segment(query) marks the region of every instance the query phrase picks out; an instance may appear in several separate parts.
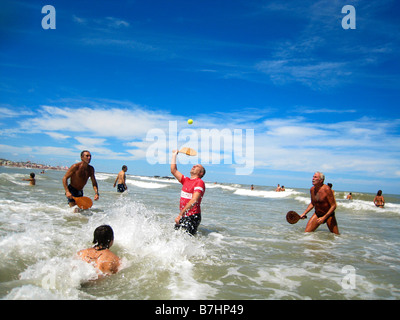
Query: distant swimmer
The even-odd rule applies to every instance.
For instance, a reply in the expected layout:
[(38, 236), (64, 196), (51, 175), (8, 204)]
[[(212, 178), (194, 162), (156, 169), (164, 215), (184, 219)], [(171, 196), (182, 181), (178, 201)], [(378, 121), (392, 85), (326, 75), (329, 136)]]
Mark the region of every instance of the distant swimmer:
[(281, 191), (281, 189), (280, 184), (278, 184), (276, 190), (274, 191), (279, 192)]
[(114, 239), (114, 235), (113, 231), (111, 227), (107, 225), (101, 225), (95, 229), (94, 234), (93, 247), (79, 251), (77, 254), (83, 260), (90, 263), (104, 274), (113, 274), (117, 273), (121, 263), (119, 257), (109, 250), (113, 243)]
[(282, 192), (286, 190), (285, 189), (284, 185), (282, 185), (281, 190)]
[(36, 184), (35, 175), (36, 174), (32, 172), (31, 174), (30, 172), (30, 178), (26, 179), (21, 179), (24, 181), (29, 181), (32, 186)]
[(385, 201), (383, 196), (382, 195), (382, 190), (378, 190), (377, 195), (375, 197), (373, 203), (374, 201), (375, 206), (383, 208), (385, 204)]
[(173, 152), (171, 163), (171, 172), (174, 176), (182, 185), (179, 211), (179, 215), (175, 219), (175, 225), (177, 229), (181, 227), (185, 229), (190, 235), (195, 235), (200, 224), (201, 220), (201, 210), (200, 205), (205, 192), (205, 184), (201, 178), (205, 175), (205, 170), (203, 166), (199, 164), (193, 166), (190, 172), (190, 178), (186, 177), (177, 170), (176, 158), (179, 151), (177, 150)]
[[(75, 201), (72, 197), (83, 197), (83, 189), (87, 182), (90, 177), (95, 192), (94, 201), (99, 199), (98, 185), (95, 176), (95, 171), (93, 167), (89, 164), (91, 160), (91, 155), (89, 151), (85, 150), (81, 152), (81, 162), (75, 164), (70, 167), (64, 176), (62, 181), (65, 191), (66, 196), (68, 199), (69, 206), (72, 207), (76, 205)], [(70, 179), (70, 184), (68, 184), (68, 179)]]
[(300, 219), (304, 219), (307, 213), (311, 211), (315, 207), (315, 212), (308, 222), (306, 227), (305, 232), (311, 232), (316, 230), (321, 224), (326, 223), (329, 229), (332, 233), (339, 234), (337, 222), (335, 216), (336, 202), (332, 190), (328, 186), (323, 183), (325, 178), (324, 174), (320, 172), (316, 172), (313, 176), (312, 182), (313, 186), (310, 190), (311, 202), (303, 213), (300, 217)]
[(349, 200), (353, 200), (352, 193), (351, 192), (347, 195), (346, 199)]
[(115, 188), (118, 181), (117, 191), (121, 193), (128, 189), (126, 183), (126, 173), (127, 169), (128, 169), (126, 165), (124, 165), (123, 164), (122, 169), (118, 174), (113, 186)]

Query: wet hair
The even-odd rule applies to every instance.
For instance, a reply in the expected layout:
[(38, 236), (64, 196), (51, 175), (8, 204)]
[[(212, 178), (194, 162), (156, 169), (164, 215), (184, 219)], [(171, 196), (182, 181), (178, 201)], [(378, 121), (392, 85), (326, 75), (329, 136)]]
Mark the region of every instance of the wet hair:
[(114, 240), (114, 234), (112, 228), (108, 225), (102, 225), (98, 227), (97, 227), (94, 232), (94, 237), (93, 244), (96, 244), (94, 245), (103, 249), (107, 249), (110, 247), (110, 243)]
[(31, 172), (33, 173), (30, 173), (30, 177), (33, 178), (35, 178), (35, 173)]
[(122, 170), (126, 169), (127, 170), (128, 169), (126, 165), (123, 165), (122, 168)]
[(377, 196), (381, 196), (382, 194), (382, 190), (378, 190), (377, 195)]

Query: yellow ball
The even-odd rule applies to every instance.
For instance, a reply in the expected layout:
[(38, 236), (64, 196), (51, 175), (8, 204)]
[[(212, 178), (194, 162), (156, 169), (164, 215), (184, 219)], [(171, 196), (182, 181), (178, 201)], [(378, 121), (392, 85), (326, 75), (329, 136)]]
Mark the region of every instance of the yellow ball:
[(193, 124), (193, 120), (191, 119), (189, 119), (188, 122), (188, 124)]

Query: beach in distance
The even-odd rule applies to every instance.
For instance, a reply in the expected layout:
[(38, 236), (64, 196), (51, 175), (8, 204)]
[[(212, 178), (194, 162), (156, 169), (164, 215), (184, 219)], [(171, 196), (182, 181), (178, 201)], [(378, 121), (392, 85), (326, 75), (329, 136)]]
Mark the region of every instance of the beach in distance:
[[(121, 194), (113, 186), (117, 174), (96, 172), (100, 196), (91, 209), (76, 214), (68, 205), (62, 181), (65, 171), (48, 170), (43, 174), (33, 169), (0, 167), (0, 298), (5, 300), (18, 299), (68, 299), (91, 300), (102, 299), (163, 300), (296, 300), (301, 299), (330, 300), (363, 299), (396, 300), (400, 298), (400, 196), (385, 194), (385, 208), (374, 207), (373, 201), (375, 194), (358, 192), (354, 190), (335, 191), (337, 203), (336, 215), (341, 235), (331, 234), (325, 224), (312, 233), (305, 233), (306, 219), (292, 225), (285, 220), (286, 212), (293, 210), (301, 214), (310, 202), (309, 188), (291, 188), (288, 182), (284, 192), (275, 192), (276, 186), (256, 186), (252, 191), (250, 185), (207, 182), (202, 205), (202, 220), (197, 235), (192, 237), (180, 230), (174, 230), (174, 219), (178, 213), (181, 185), (174, 179), (167, 177), (148, 177), (126, 173), (128, 190)], [(96, 280), (96, 269), (76, 257), (77, 252), (92, 245), (94, 228), (104, 224), (110, 225), (114, 231), (114, 244), (111, 250), (123, 259), (119, 273)], [(36, 174), (36, 186), (31, 186), (24, 180), (33, 170)], [(94, 193), (89, 181), (84, 190), (84, 195), (93, 199)], [(354, 200), (345, 200), (350, 191)]]

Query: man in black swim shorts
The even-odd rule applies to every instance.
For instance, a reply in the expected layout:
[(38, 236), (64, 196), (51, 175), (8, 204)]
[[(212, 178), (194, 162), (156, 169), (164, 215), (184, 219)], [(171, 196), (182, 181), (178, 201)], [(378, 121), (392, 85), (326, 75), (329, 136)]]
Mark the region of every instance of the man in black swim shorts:
[(174, 176), (182, 185), (181, 195), (179, 209), (180, 210), (179, 214), (175, 219), (175, 229), (179, 229), (181, 226), (185, 231), (191, 235), (195, 235), (201, 220), (201, 207), (200, 207), (203, 196), (205, 192), (205, 184), (202, 179), (206, 172), (204, 167), (199, 164), (193, 166), (190, 172), (190, 178), (185, 176), (177, 170), (176, 158), (179, 151), (177, 150), (173, 152), (171, 163), (171, 172)]
[(201, 214), (194, 214), (194, 215), (182, 217), (179, 221), (179, 222), (180, 223), (175, 225), (175, 230), (177, 230), (180, 228), (186, 229), (184, 230), (191, 235), (195, 235), (197, 232), (198, 226), (200, 225), (201, 219)]
[(126, 165), (123, 165), (121, 170), (118, 174), (116, 179), (114, 183), (114, 188), (116, 185), (118, 181), (117, 190), (118, 192), (122, 193), (126, 190), (128, 189), (126, 183), (126, 173), (127, 169), (128, 169)]
[[(95, 193), (94, 198), (95, 201), (99, 199), (98, 185), (95, 176), (95, 171), (93, 167), (89, 164), (91, 160), (91, 153), (87, 150), (81, 151), (81, 162), (73, 164), (68, 170), (64, 176), (62, 181), (65, 191), (66, 196), (68, 199), (69, 206), (72, 207), (76, 204), (73, 197), (83, 197), (83, 189), (87, 182), (90, 177), (92, 183), (93, 189)], [(70, 178), (70, 184), (67, 183)]]
[[(74, 188), (70, 183), (68, 186), (69, 193), (70, 192), (73, 197), (82, 197), (83, 195), (83, 190), (78, 190)], [(72, 200), (71, 198), (67, 198), (68, 200), (68, 204), (73, 203), (75, 203), (75, 201), (72, 197)]]

